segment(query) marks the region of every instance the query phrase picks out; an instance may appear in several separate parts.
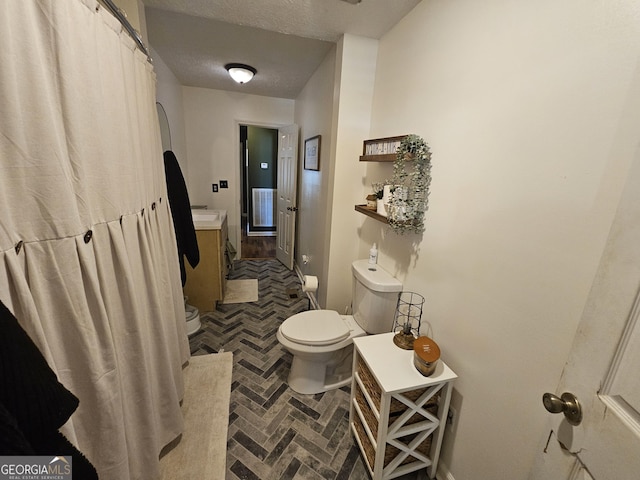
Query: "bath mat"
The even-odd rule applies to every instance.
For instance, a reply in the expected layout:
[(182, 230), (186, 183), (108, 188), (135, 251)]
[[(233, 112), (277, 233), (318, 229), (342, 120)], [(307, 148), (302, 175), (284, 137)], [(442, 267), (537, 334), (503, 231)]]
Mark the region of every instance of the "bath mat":
[(258, 279), (249, 279), (247, 280), (228, 280), (226, 284), (225, 295), (222, 303), (226, 304), (245, 303), (258, 301)]
[(160, 461), (161, 480), (190, 480), (194, 479), (211, 480), (223, 479), (226, 475), (226, 455), (233, 356), (231, 352), (215, 354), (192, 356), (184, 372), (185, 391), (182, 406), (184, 421), (184, 429), (181, 437), (165, 448), (165, 452)]

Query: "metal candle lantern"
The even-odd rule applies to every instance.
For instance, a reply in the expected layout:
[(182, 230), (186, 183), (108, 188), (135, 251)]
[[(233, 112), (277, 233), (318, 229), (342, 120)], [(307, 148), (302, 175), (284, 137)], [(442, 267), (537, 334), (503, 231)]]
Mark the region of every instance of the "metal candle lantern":
[(419, 335), (423, 305), (425, 300), (423, 296), (412, 292), (401, 292), (398, 299), (394, 320), (393, 332), (397, 332), (393, 339), (394, 342), (398, 347), (409, 350), (413, 349), (413, 345), (414, 341)]

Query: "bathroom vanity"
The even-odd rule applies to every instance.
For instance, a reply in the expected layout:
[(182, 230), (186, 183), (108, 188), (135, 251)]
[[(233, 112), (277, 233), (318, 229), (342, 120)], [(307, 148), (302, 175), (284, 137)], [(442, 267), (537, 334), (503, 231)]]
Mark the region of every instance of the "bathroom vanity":
[(350, 425), (356, 441), (366, 460), (365, 464), (374, 480), (392, 478), (425, 468), (430, 479), (435, 477), (448, 410), (453, 382), (458, 376), (440, 359), (433, 374), (427, 377), (418, 372), (413, 363), (413, 350), (404, 350), (396, 346), (393, 341), (394, 332), (355, 338), (353, 342), (355, 347), (350, 407)]
[(188, 297), (188, 304), (195, 306), (202, 313), (215, 310), (216, 302), (224, 298), (227, 273), (230, 266), (226, 249), (228, 235), (227, 226), (227, 214), (225, 210), (215, 210), (200, 209), (192, 211), (200, 255), (200, 261), (194, 270), (185, 262), (187, 280), (183, 289), (184, 295)]

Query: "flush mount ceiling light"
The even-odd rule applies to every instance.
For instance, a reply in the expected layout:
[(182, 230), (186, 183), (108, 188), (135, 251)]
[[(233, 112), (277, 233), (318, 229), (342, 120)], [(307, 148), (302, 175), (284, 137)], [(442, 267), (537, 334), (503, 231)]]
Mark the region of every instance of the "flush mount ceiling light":
[(245, 64), (235, 63), (230, 63), (225, 66), (225, 70), (226, 69), (233, 80), (240, 84), (248, 83), (258, 71), (254, 68)]

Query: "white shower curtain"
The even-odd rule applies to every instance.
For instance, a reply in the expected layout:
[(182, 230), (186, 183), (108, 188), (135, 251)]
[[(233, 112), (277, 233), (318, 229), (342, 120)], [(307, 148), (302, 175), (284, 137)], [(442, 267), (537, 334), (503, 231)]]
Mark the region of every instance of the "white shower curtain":
[(155, 75), (152, 67), (116, 19), (92, 0), (3, 0), (0, 5), (0, 297), (40, 349), (62, 383), (80, 399), (79, 407), (62, 431), (95, 464), (101, 480), (158, 479), (158, 455), (162, 447), (182, 432), (182, 418), (179, 403), (183, 393), (182, 368), (189, 354), (176, 245), (166, 191), (162, 151), (155, 104)]

